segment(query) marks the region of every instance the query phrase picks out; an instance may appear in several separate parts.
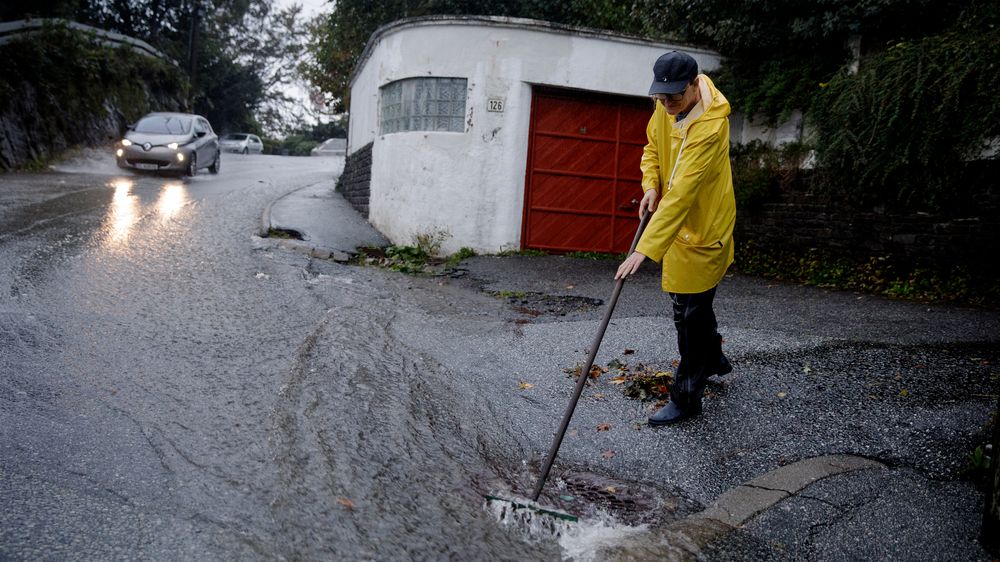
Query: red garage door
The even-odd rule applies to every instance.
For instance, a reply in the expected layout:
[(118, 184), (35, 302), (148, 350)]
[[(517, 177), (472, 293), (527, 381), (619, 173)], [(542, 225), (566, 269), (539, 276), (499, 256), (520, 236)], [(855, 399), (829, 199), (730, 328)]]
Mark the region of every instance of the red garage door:
[(653, 108), (649, 99), (562, 91), (536, 88), (533, 93), (526, 178), (526, 192), (522, 239), (522, 247), (558, 252), (579, 251), (612, 252), (627, 252), (638, 224), (637, 203), (641, 196), (639, 163), (646, 140), (645, 127)]

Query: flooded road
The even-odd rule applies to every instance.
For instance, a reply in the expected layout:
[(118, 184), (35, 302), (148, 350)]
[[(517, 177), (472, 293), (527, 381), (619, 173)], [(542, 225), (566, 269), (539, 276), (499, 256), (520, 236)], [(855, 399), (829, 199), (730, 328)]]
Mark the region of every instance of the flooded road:
[(16, 557), (191, 559), (535, 559), (559, 557), (555, 544), (528, 544), (495, 526), (471, 483), (490, 471), (478, 454), (477, 435), (464, 421), (466, 391), (448, 392), (448, 374), (398, 342), (391, 328), (406, 307), (406, 278), (307, 258), (274, 247), (258, 236), (261, 209), (284, 192), (330, 178), (338, 171), (327, 159), (229, 157), (222, 174), (184, 180), (93, 171), (4, 176), (3, 234), (0, 240), (0, 504), (0, 555)]
[[(99, 165), (0, 177), (0, 559), (307, 560), (662, 560), (665, 527), (703, 509), (727, 490), (793, 461), (844, 452), (882, 461), (893, 469), (859, 476), (864, 496), (840, 507), (858, 518), (834, 515), (831, 530), (848, 521), (871, 530), (884, 516), (868, 504), (929, 514), (886, 541), (864, 543), (899, 555), (940, 544), (939, 521), (958, 521), (951, 550), (975, 560), (976, 490), (962, 472), (994, 405), (1000, 315), (992, 312), (899, 302), (731, 276), (721, 286), (717, 307), (734, 374), (709, 383), (704, 415), (688, 425), (656, 431), (643, 423), (657, 404), (625, 397), (613, 369), (672, 370), (673, 329), (655, 270), (630, 279), (596, 361), (608, 369), (583, 394), (543, 495), (544, 504), (587, 516), (585, 523), (562, 537), (525, 535), (498, 522), (482, 495), (523, 495), (531, 486), (574, 384), (571, 372), (584, 358), (611, 287), (614, 264), (580, 259), (478, 256), (447, 275), (422, 277), (310, 258), (260, 236), (262, 210), (285, 193), (334, 178), (340, 163), (327, 159), (227, 156), (221, 174), (182, 179), (129, 175)], [(787, 559), (787, 553), (759, 527), (734, 531), (727, 548), (705, 559)], [(947, 482), (947, 490), (913, 506), (893, 486)], [(837, 534), (810, 531), (804, 545), (840, 553)]]

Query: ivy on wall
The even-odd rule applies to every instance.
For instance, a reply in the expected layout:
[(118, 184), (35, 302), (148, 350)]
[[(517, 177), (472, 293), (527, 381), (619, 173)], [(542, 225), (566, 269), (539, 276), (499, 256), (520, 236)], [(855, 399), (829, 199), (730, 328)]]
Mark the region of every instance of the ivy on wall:
[(898, 42), (881, 54), (863, 60), (858, 73), (841, 72), (824, 87), (809, 112), (809, 120), (816, 131), (815, 146), (824, 168), (825, 187), (843, 192), (857, 202), (936, 208), (951, 198), (964, 196), (966, 188), (985, 179), (977, 176), (975, 162), (995, 157), (988, 146), (1000, 136), (1000, 27), (985, 18), (974, 18), (943, 34), (917, 40)]

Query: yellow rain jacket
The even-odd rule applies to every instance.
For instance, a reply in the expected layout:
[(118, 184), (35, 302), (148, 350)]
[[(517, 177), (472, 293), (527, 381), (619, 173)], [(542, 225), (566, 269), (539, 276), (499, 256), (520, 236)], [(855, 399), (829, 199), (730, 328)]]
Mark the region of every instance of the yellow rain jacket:
[(689, 294), (707, 291), (719, 283), (734, 258), (733, 233), (736, 211), (729, 152), (729, 103), (708, 77), (702, 74), (699, 81), (701, 100), (679, 124), (659, 102), (647, 126), (647, 142), (641, 162), (643, 190), (656, 189), (660, 197), (658, 206), (637, 246), (637, 251), (663, 265), (662, 287), (664, 291)]

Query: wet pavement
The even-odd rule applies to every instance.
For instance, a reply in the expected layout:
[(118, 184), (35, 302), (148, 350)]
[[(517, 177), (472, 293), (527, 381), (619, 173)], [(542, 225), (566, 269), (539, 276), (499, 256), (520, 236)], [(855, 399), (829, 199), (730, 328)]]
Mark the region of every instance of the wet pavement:
[[(989, 442), (990, 421), (997, 403), (1000, 315), (993, 311), (899, 301), (730, 274), (719, 288), (716, 310), (734, 373), (711, 381), (702, 417), (674, 427), (651, 429), (643, 422), (656, 405), (627, 398), (607, 373), (585, 390), (546, 490), (548, 503), (591, 514), (605, 489), (605, 506), (619, 521), (610, 533), (593, 529), (562, 541), (561, 555), (583, 559), (835, 560), (852, 559), (990, 560), (977, 543), (983, 496), (966, 470), (973, 450)], [(613, 286), (615, 262), (552, 257), (471, 257), (441, 276), (396, 278), (408, 294), (387, 326), (392, 338), (443, 374), (430, 401), (445, 401), (456, 426), (447, 430), (470, 434), (481, 455), (494, 460), (493, 473), (474, 479), (482, 492), (527, 494), (574, 384), (565, 371), (582, 362)], [(658, 272), (647, 266), (626, 286), (597, 358), (599, 365), (646, 365), (669, 371), (677, 355), (667, 298), (659, 292)], [(737, 489), (766, 475), (779, 483), (794, 473), (811, 470), (809, 483), (734, 522), (696, 516), (726, 498), (739, 513)], [(325, 227), (302, 225), (312, 254), (324, 247), (348, 251), (336, 226), (349, 210), (332, 190), (319, 197), (329, 203), (317, 206), (317, 193), (286, 196), (271, 209), (286, 214), (296, 207), (329, 217)], [(825, 473), (809, 460), (837, 454), (865, 462), (849, 472)], [(614, 500), (632, 497), (647, 498), (636, 503)], [(448, 378), (464, 381), (449, 387)]]
[[(482, 494), (523, 495), (530, 489), (575, 382), (566, 371), (583, 362), (613, 285), (614, 262), (551, 257), (475, 256), (438, 275), (414, 276), (345, 262), (353, 248), (385, 240), (332, 191), (336, 167), (312, 160), (231, 156), (220, 174), (180, 181), (144, 176), (117, 177), (114, 169), (2, 177), (0, 263), (0, 558), (9, 559), (582, 560), (989, 559), (976, 542), (983, 497), (964, 470), (972, 450), (984, 443), (997, 392), (997, 313), (901, 302), (732, 275), (721, 285), (716, 306), (734, 373), (712, 381), (703, 416), (676, 427), (652, 429), (643, 423), (656, 404), (626, 398), (611, 368), (586, 389), (542, 498), (585, 518), (560, 536), (526, 534), (497, 520)], [(672, 324), (656, 272), (646, 268), (626, 286), (596, 362), (669, 371), (676, 356)], [(271, 228), (300, 232), (299, 240), (260, 237)]]

